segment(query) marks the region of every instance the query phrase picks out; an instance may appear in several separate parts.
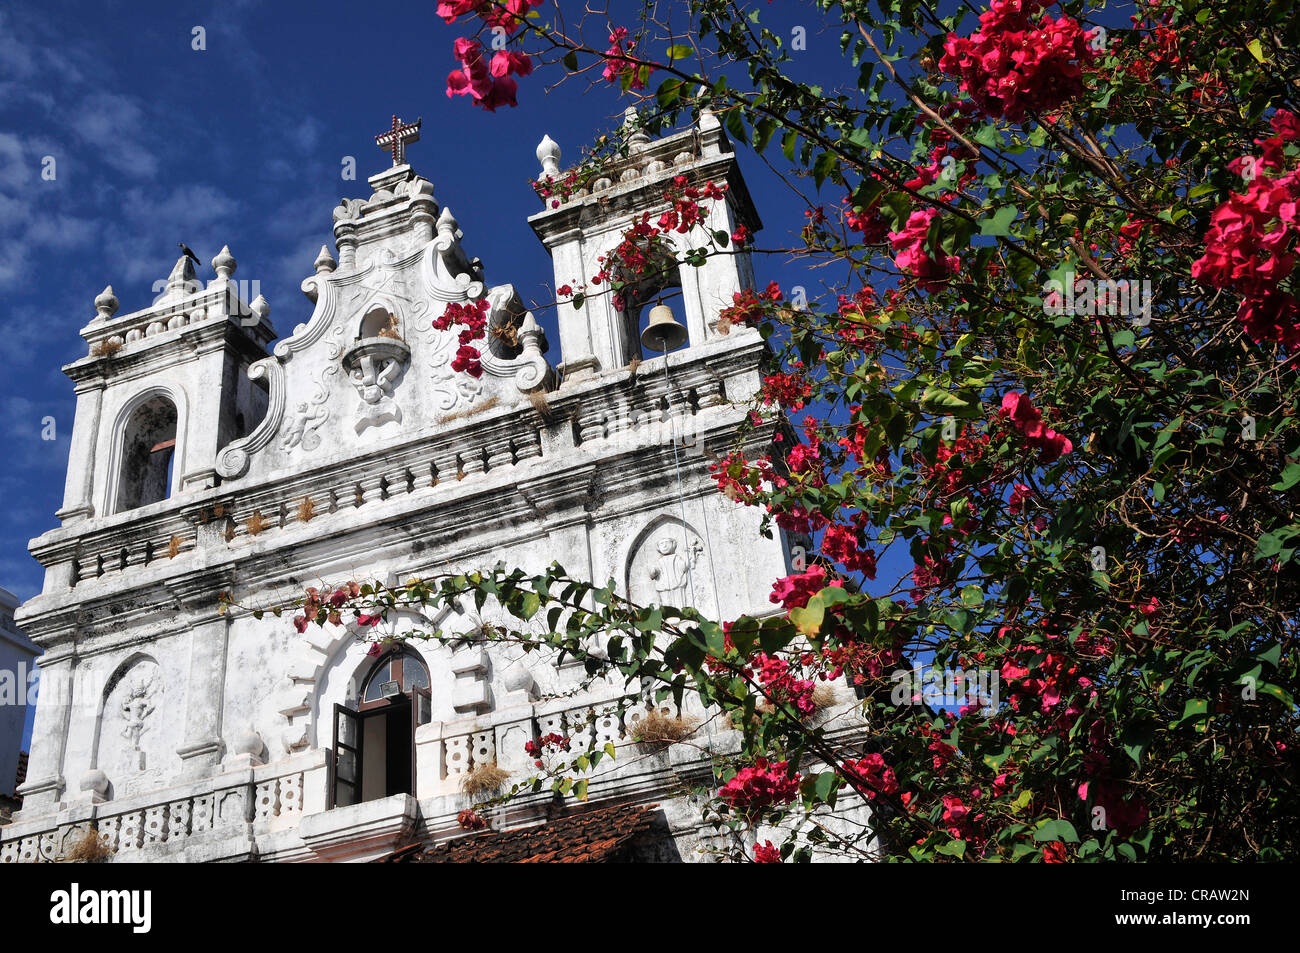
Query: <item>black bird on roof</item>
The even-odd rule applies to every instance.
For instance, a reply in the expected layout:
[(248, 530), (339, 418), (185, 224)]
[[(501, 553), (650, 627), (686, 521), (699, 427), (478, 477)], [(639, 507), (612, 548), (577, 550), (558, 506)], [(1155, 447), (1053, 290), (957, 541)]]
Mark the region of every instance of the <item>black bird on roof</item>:
[(178, 242), (178, 246), (186, 257), (190, 258), (197, 265), (202, 265), (196, 254), (186, 245), (182, 242)]

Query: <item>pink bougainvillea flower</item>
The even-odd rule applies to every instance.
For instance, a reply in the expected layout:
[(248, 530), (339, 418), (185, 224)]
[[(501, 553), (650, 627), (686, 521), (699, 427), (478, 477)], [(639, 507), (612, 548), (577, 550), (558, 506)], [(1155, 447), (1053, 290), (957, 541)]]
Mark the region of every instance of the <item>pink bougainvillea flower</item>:
[(1083, 93), (1083, 66), (1091, 64), (1096, 55), (1090, 44), (1094, 34), (1069, 16), (1054, 18), (1044, 13), (1035, 23), (1033, 17), (1051, 4), (1040, 0), (993, 0), (989, 10), (980, 15), (980, 29), (967, 38), (949, 33), (944, 44), (944, 53), (938, 64), (944, 72), (960, 78), (960, 87), (987, 116), (1018, 122), (1029, 112), (1046, 113)]
[(1048, 464), (1073, 451), (1073, 445), (1069, 439), (1044, 425), (1042, 419), (1041, 413), (1026, 395), (1016, 392), (1010, 392), (1003, 397), (1001, 408), (1015, 430), (1019, 432), (1030, 446), (1039, 449), (1041, 463)]
[(831, 586), (843, 586), (842, 580), (830, 578), (825, 568), (819, 565), (812, 565), (806, 572), (778, 579), (773, 587), (773, 591), (769, 598), (771, 602), (781, 604), (787, 609), (804, 607), (810, 598), (822, 589)]

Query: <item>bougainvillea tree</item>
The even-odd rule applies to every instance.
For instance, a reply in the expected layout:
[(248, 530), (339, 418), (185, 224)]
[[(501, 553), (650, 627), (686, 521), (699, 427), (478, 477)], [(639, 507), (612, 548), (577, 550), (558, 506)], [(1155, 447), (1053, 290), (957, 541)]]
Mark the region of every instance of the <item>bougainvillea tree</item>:
[[(989, 7), (896, 0), (808, 4), (809, 24), (841, 34), (837, 83), (802, 81), (797, 30), (768, 28), (771, 6), (715, 0), (636, 6), (624, 21), (535, 0), (442, 0), (438, 31), (452, 51), (446, 92), (486, 109), (537, 104), (545, 78), (618, 85), (653, 132), (712, 109), (738, 145), (782, 170), (808, 206), (788, 248), (757, 247), (743, 231), (700, 253), (799, 254), (826, 293), (797, 297), (775, 284), (737, 295), (723, 322), (761, 328), (773, 358), (747, 426), (770, 436), (766, 454), (729, 453), (715, 468), (719, 492), (809, 542), (806, 563), (774, 587), (770, 617), (711, 620), (690, 607), (634, 606), (600, 583), (502, 568), (397, 586), (360, 585), (309, 595), (299, 626), (347, 617), (370, 624), (399, 605), (494, 599), (521, 624), (488, 634), (585, 658), (591, 674), (617, 673), (666, 697), (693, 695), (744, 731), (740, 751), (719, 759), (710, 808), (718, 826), (772, 830), (746, 856), (763, 862), (806, 858), (808, 841), (782, 826), (795, 809), (859, 798), (873, 809), (861, 831), (815, 832), (823, 850), (890, 859), (1040, 861), (1283, 858), (1300, 847), (1296, 696), (1300, 471), (1298, 247), (1300, 225), (1300, 15), (1287, 0), (1143, 0), (1136, 6), (996, 0)], [(945, 707), (899, 689), (896, 673), (918, 663), (993, 677), (998, 696)], [(856, 685), (869, 741), (839, 742), (808, 716), (819, 684), (836, 678)], [(639, 223), (644, 233), (676, 227), (705, 196), (676, 195), (664, 221)], [(581, 795), (587, 787), (572, 770), (538, 776)], [(605, 276), (586, 276), (585, 294), (618, 293)], [(464, 346), (481, 333), (463, 308)], [(608, 642), (601, 658), (587, 654), (594, 634)]]

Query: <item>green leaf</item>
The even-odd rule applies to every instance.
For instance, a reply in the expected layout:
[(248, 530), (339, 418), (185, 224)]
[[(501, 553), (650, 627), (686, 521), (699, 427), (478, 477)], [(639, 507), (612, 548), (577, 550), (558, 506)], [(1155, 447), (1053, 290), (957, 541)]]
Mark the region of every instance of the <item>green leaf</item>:
[(981, 220), (980, 225), (980, 234), (984, 236), (1005, 236), (1010, 234), (1010, 227), (1018, 215), (1018, 209), (1013, 206), (1004, 206), (989, 217)]
[(819, 773), (815, 782), (814, 790), (818, 799), (825, 802), (830, 800), (835, 791), (840, 787), (842, 780), (835, 771), (827, 771)]
[(573, 786), (573, 792), (576, 798), (581, 801), (585, 801), (587, 798), (588, 780), (584, 778), (576, 782)]
[(666, 109), (674, 105), (680, 98), (681, 92), (684, 84), (681, 80), (674, 77), (665, 80), (659, 87), (656, 94), (657, 101), (660, 107)]
[(1279, 534), (1272, 533), (1268, 533), (1260, 536), (1257, 542), (1256, 558), (1268, 558), (1276, 555), (1283, 550), (1284, 541)]
[(1261, 42), (1258, 38), (1248, 41), (1247, 48), (1254, 58), (1261, 64), (1266, 62)]
[(814, 180), (818, 189), (820, 189), (825, 180), (836, 167), (838, 163), (838, 159), (834, 153), (828, 152), (823, 152), (818, 157), (813, 167), (813, 172)]
[(694, 52), (691, 47), (683, 45), (672, 45), (666, 50), (666, 54), (669, 60), (679, 60), (686, 59), (692, 56)]
[(936, 410), (943, 411), (967, 409), (971, 406), (969, 401), (958, 396), (944, 389), (933, 387), (926, 387), (920, 398), (921, 405), (928, 410)]
[(1068, 820), (1062, 819), (1046, 820), (1038, 825), (1034, 834), (1035, 842), (1063, 841), (1067, 843), (1078, 843), (1079, 839), (1076, 830)]
[(825, 605), (819, 596), (813, 596), (805, 607), (791, 609), (788, 616), (800, 633), (809, 636), (815, 636), (819, 634), (824, 619)]
[(1174, 727), (1179, 727), (1186, 723), (1198, 721), (1208, 716), (1208, 701), (1204, 699), (1188, 699), (1185, 704), (1182, 716), (1174, 723)]
[(579, 60), (576, 52), (570, 51), (563, 59), (563, 64), (565, 68), (571, 71), (577, 71), (579, 67)]
[(1121, 734), (1120, 740), (1125, 751), (1134, 762), (1139, 764), (1142, 755), (1150, 745), (1154, 737), (1155, 729), (1155, 723), (1149, 719), (1142, 719), (1127, 726)]
[(524, 595), (518, 615), (519, 618), (526, 620), (531, 619), (540, 608), (541, 600), (539, 596), (536, 592), (529, 591)]
[(964, 605), (971, 607), (982, 605), (984, 600), (983, 592), (978, 585), (971, 584), (963, 588), (961, 592), (961, 599)]
[(782, 150), (785, 157), (788, 161), (794, 161), (797, 139), (797, 135), (794, 130), (789, 130), (783, 135), (782, 142)]
[(1289, 463), (1284, 469), (1278, 482), (1270, 486), (1271, 490), (1284, 491), (1289, 489), (1300, 481), (1300, 463)]
[(725, 633), (721, 626), (713, 622), (706, 622), (701, 624), (700, 628), (705, 638), (705, 644), (712, 655), (717, 658), (721, 658), (725, 653)]
[(963, 840), (953, 840), (936, 848), (935, 852), (946, 856), (959, 857), (963, 856), (967, 846), (967, 842)]

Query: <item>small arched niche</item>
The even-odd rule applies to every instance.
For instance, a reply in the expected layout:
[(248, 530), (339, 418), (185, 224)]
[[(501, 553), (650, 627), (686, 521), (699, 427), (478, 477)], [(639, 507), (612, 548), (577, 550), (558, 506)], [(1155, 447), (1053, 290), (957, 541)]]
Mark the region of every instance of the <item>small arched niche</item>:
[(142, 776), (153, 777), (165, 767), (169, 721), (164, 708), (164, 685), (159, 666), (155, 659), (145, 654), (136, 654), (117, 667), (107, 681), (100, 703), (92, 766), (105, 772), (112, 781), (118, 795), (133, 792)]
[(147, 399), (132, 412), (125, 426), (119, 468), (118, 490), (115, 511), (121, 512), (164, 500), (170, 496), (174, 486), (174, 467), (178, 428), (178, 414), (176, 406), (168, 397), (158, 394)]
[(362, 319), (359, 328), (358, 339), (385, 337), (400, 339), (400, 328), (398, 319), (393, 311), (381, 304), (376, 304), (367, 310)]
[(668, 605), (678, 608), (693, 607), (707, 614), (716, 612), (715, 583), (711, 568), (712, 562), (703, 537), (696, 529), (674, 516), (660, 515), (643, 528), (628, 548), (625, 564), (625, 589), (630, 600), (638, 605)]

